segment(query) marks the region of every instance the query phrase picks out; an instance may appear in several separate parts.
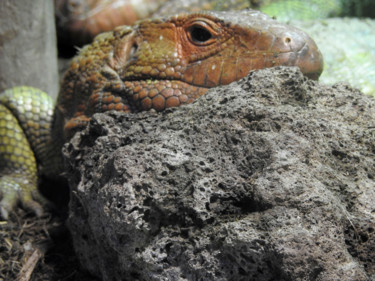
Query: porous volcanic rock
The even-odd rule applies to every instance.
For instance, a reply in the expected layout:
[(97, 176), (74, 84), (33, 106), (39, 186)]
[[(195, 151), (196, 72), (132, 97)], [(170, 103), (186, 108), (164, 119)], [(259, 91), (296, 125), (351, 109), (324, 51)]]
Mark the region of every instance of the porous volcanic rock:
[(65, 148), (71, 187), (71, 196), (69, 226), (72, 233), (76, 250), (84, 267), (104, 280), (368, 280), (375, 276), (375, 100), (342, 83), (331, 86), (325, 86), (305, 78), (297, 68), (278, 67), (254, 72), (239, 82), (212, 90), (192, 104), (160, 113), (146, 112), (135, 114), (108, 113), (95, 115), (87, 129), (74, 137)]

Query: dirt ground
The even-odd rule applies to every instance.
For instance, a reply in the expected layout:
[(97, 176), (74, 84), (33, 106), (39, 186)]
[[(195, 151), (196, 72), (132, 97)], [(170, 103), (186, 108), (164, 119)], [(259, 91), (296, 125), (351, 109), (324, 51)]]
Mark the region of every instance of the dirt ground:
[[(8, 221), (0, 220), (0, 281), (23, 280), (21, 281), (57, 280), (66, 281), (81, 280), (86, 281), (95, 279), (87, 273), (80, 269), (79, 263), (73, 249), (71, 238), (65, 223), (66, 214), (52, 211), (47, 211), (42, 217), (38, 218), (22, 209), (18, 208), (15, 212), (11, 214)], [(37, 262), (35, 267), (31, 264)]]

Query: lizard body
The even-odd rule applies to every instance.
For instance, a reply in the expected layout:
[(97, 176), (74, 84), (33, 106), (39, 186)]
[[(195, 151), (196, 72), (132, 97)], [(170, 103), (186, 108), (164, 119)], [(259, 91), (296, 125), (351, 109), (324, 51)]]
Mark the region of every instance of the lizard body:
[[(32, 208), (38, 214), (42, 210), (30, 194), (35, 193), (37, 172), (34, 163), (32, 168), (24, 164), (28, 161), (39, 164), (39, 173), (52, 177), (58, 176), (62, 169), (60, 157), (62, 145), (78, 131), (85, 127), (94, 113), (112, 110), (131, 113), (153, 109), (158, 111), (192, 102), (213, 87), (228, 84), (244, 77), (252, 70), (281, 65), (290, 66), (298, 66), (305, 75), (316, 80), (322, 72), (323, 63), (321, 54), (312, 39), (302, 31), (278, 22), (258, 11), (245, 10), (237, 12), (209, 12), (177, 15), (173, 17), (139, 21), (134, 27), (122, 26), (112, 31), (98, 35), (92, 44), (84, 47), (74, 59), (63, 80), (55, 108), (53, 122), (51, 122), (52, 110), (48, 108), (44, 114), (28, 105), (30, 118), (23, 119), (22, 115), (27, 114), (18, 109), (12, 112), (18, 119), (13, 118), (14, 126), (19, 125), (24, 137), (13, 137), (13, 129), (5, 129), (0, 126), (0, 142), (6, 153), (0, 152), (0, 160), (7, 163), (6, 169), (0, 170), (0, 189), (4, 195), (0, 204), (4, 218), (18, 200)], [(0, 95), (0, 121), (8, 118), (9, 112), (13, 108), (14, 98), (10, 92)], [(36, 139), (44, 154), (38, 151), (32, 141), (23, 138), (30, 138), (28, 131), (29, 126), (36, 126), (38, 135)], [(28, 146), (27, 152), (20, 152), (21, 157), (13, 159), (9, 151), (19, 150), (20, 143), (17, 138), (23, 139), (23, 144)], [(51, 124), (51, 133), (38, 132), (38, 125), (42, 119), (47, 126)], [(44, 94), (38, 94), (25, 87), (17, 88), (15, 92), (31, 91), (39, 98), (31, 97), (34, 101), (45, 99)], [(40, 119), (34, 115), (49, 116)], [(28, 119), (37, 120), (34, 125)], [(19, 174), (26, 174), (21, 179), (21, 185)], [(30, 157), (35, 156), (32, 160), (24, 161)], [(14, 141), (6, 142), (10, 137)]]

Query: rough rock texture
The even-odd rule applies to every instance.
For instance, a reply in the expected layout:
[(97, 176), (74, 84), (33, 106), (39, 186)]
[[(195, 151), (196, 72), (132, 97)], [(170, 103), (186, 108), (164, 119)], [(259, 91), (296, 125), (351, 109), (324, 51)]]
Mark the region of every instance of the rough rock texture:
[(327, 87), (306, 79), (296, 68), (275, 68), (254, 72), (240, 82), (214, 89), (191, 105), (168, 110), (162, 113), (148, 112), (137, 114), (96, 114), (88, 128), (80, 135), (76, 135), (65, 150), (70, 168), (71, 200), (69, 223), (77, 252), (84, 267), (104, 280), (336, 280), (367, 280), (375, 276), (375, 100), (343, 84)]

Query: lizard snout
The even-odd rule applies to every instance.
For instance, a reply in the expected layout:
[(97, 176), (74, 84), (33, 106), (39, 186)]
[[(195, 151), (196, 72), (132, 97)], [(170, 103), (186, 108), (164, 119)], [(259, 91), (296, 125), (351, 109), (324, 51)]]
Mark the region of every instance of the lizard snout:
[(304, 74), (306, 76), (312, 79), (318, 79), (323, 70), (323, 57), (318, 48), (316, 44), (307, 34), (302, 31), (296, 29), (284, 32), (275, 43), (274, 48), (278, 49), (280, 53), (279, 53), (278, 57), (282, 63), (282, 65), (298, 66)]

